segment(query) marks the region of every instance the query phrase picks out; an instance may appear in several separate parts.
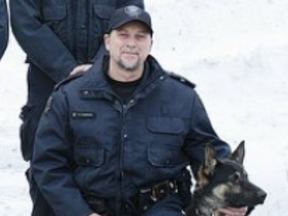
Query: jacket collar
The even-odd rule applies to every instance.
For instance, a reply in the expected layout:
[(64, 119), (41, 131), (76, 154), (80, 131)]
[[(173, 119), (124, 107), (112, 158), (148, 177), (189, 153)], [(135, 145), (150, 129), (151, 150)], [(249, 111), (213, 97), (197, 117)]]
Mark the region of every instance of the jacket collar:
[[(107, 80), (105, 73), (106, 73), (105, 68), (109, 60), (109, 56), (105, 55), (104, 57), (95, 62), (93, 66), (90, 71), (90, 73), (85, 76), (83, 85), (81, 85), (80, 89), (86, 89), (100, 91), (105, 91), (112, 92), (110, 85)], [(155, 58), (150, 55), (149, 55), (145, 63), (145, 69), (142, 80), (138, 88), (136, 89), (142, 89), (153, 83), (158, 80), (159, 77), (163, 76), (167, 76), (167, 74), (162, 68)]]

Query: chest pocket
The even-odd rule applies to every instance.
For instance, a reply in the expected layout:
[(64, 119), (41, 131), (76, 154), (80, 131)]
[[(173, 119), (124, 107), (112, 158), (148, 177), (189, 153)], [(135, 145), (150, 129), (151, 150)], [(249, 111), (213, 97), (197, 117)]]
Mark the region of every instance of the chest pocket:
[(85, 142), (81, 142), (78, 144), (74, 146), (74, 159), (77, 165), (99, 167), (104, 164), (104, 158), (105, 152), (104, 148), (94, 143), (91, 143), (91, 141), (87, 141)]
[(94, 8), (94, 25), (97, 25), (97, 22), (99, 26), (98, 26), (101, 31), (102, 34), (107, 32), (108, 27), (110, 18), (114, 12), (115, 11), (115, 7), (111, 6), (101, 5), (94, 5), (93, 10)]
[(67, 13), (67, 11), (66, 6), (52, 6), (54, 7), (49, 7), (43, 8), (43, 17), (45, 21), (54, 21), (61, 20), (66, 17)]
[(156, 167), (169, 167), (178, 165), (184, 163), (186, 160), (185, 156), (179, 147), (175, 146), (161, 145), (151, 145), (148, 151), (148, 160), (150, 163), (152, 165)]
[(186, 158), (183, 152), (182, 153), (183, 134), (185, 130), (185, 126), (183, 120), (179, 118), (171, 117), (152, 117), (147, 120), (147, 127), (150, 132), (151, 136), (151, 140), (148, 149), (148, 161), (154, 166), (162, 167), (173, 166), (178, 165), (184, 162)]
[(183, 131), (184, 133), (184, 123), (182, 119), (174, 117), (149, 117), (147, 121), (147, 127), (152, 133), (161, 134), (166, 134), (177, 135), (182, 133)]
[(68, 24), (69, 25), (67, 17), (67, 7), (64, 5), (59, 5), (55, 6), (43, 7), (43, 17), (44, 21), (53, 31), (53, 32), (61, 38), (65, 34), (66, 34)]

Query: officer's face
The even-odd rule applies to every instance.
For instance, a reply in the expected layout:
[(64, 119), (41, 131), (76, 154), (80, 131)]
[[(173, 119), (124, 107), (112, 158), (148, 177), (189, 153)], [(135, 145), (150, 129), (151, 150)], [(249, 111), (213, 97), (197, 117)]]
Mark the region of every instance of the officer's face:
[(143, 70), (144, 61), (145, 61), (151, 50), (152, 44), (152, 39), (150, 34), (145, 25), (139, 22), (131, 22), (122, 26), (116, 30), (113, 30), (110, 34), (105, 36), (105, 42), (106, 48), (110, 54), (110, 58), (111, 63), (117, 65), (117, 67), (125, 71), (129, 72), (133, 72)]

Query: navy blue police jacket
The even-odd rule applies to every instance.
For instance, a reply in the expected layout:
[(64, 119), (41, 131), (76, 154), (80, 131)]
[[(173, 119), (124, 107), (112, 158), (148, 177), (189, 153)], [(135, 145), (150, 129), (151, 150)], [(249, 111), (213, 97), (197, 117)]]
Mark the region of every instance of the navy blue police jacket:
[(7, 47), (8, 39), (8, 18), (7, 7), (6, 0), (0, 0), (0, 61)]
[(35, 131), (38, 124), (38, 120), (45, 106), (47, 100), (53, 90), (54, 85), (66, 78), (69, 74), (77, 65), (86, 64), (92, 64), (105, 53), (105, 49), (103, 45), (103, 35), (107, 30), (110, 18), (116, 9), (122, 7), (129, 5), (136, 5), (144, 9), (143, 0), (42, 0), (10, 0), (11, 24), (12, 30), (21, 47), (27, 55), (26, 61), (29, 65), (27, 77), (28, 83), (28, 100), (26, 104), (23, 108), (20, 116), (24, 123), (22, 128), (21, 143), (21, 148), (23, 156), (25, 160), (31, 160), (32, 155)]
[(36, 136), (34, 158), (32, 165), (35, 179), (41, 191), (57, 215), (66, 216), (83, 216), (92, 213), (88, 206), (83, 198), (83, 193), (93, 193), (99, 197), (123, 200), (137, 192), (137, 189), (170, 179), (174, 179), (190, 164), (195, 172), (199, 168), (199, 164), (204, 160), (205, 143), (213, 143), (219, 157), (226, 157), (230, 152), (229, 146), (218, 138), (210, 122), (204, 107), (199, 97), (193, 88), (183, 79), (175, 79), (162, 69), (153, 57), (149, 56), (145, 66), (145, 72), (139, 85), (126, 104), (114, 93), (106, 79), (101, 64), (97, 64), (85, 75), (75, 80), (59, 86), (48, 101), (40, 122)]

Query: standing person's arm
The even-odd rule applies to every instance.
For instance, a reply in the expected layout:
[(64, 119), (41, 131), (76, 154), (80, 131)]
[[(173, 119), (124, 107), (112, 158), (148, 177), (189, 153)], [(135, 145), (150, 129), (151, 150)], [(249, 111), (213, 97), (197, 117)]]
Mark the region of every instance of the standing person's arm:
[(38, 187), (49, 204), (57, 215), (66, 216), (87, 216), (91, 215), (96, 216), (84, 200), (79, 189), (74, 181), (73, 174), (74, 167), (73, 158), (73, 146), (69, 138), (70, 129), (69, 124), (69, 114), (68, 105), (65, 94), (61, 89), (57, 92), (52, 94), (50, 102), (47, 105), (39, 124), (35, 140), (34, 154), (32, 164), (32, 172)]
[[(29, 60), (43, 71), (53, 80), (57, 82), (68, 76), (71, 71), (77, 66), (77, 62), (73, 56), (53, 31), (48, 26), (43, 19), (41, 5), (40, 5), (42, 1), (32, 0), (10, 0), (11, 24), (14, 35), (22, 48), (27, 55)], [(57, 17), (55, 17), (55, 22), (58, 22)], [(58, 7), (66, 7), (60, 5)], [(58, 13), (52, 14), (54, 16)]]
[(0, 0), (0, 61), (7, 47), (8, 41), (8, 18), (7, 7), (6, 0)]

